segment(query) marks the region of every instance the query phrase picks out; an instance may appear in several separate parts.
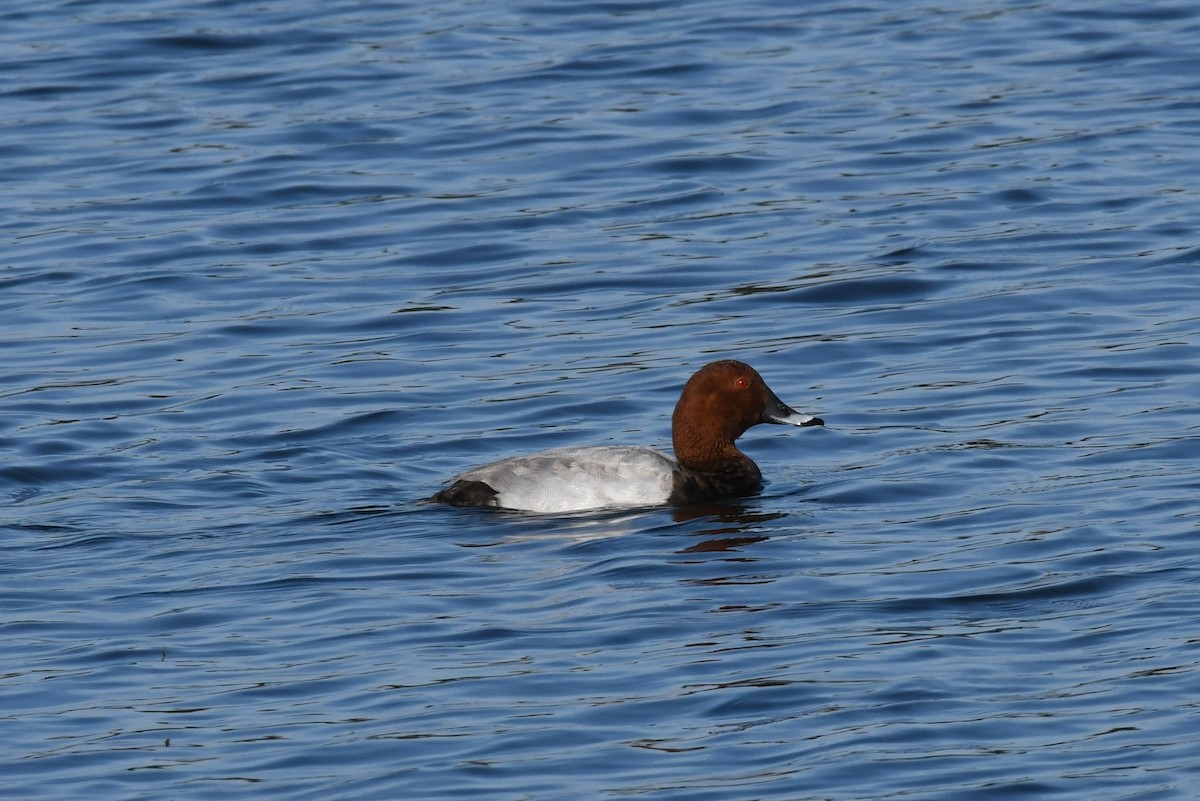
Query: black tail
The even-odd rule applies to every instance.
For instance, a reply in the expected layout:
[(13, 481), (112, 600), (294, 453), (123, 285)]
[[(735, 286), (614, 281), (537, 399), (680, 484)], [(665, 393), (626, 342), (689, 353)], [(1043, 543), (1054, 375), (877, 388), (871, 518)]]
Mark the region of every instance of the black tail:
[(449, 486), (433, 495), (429, 500), (461, 507), (489, 507), (497, 505), (496, 499), (497, 491), (484, 482), (480, 481), (459, 479)]

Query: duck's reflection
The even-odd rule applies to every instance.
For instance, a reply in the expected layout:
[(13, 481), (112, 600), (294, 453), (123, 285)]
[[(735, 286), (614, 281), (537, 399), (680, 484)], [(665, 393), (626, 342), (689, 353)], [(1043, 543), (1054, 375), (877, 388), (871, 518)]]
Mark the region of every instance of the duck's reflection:
[(723, 502), (711, 502), (674, 510), (673, 518), (678, 523), (684, 523), (702, 518), (707, 519), (710, 523), (693, 532), (691, 536), (701, 538), (678, 552), (682, 553), (728, 552), (769, 539), (766, 535), (756, 532), (759, 525), (787, 516), (785, 512), (772, 512), (752, 511), (742, 504)]
[(736, 502), (711, 502), (666, 510), (629, 509), (547, 516), (498, 509), (488, 515), (487, 537), (482, 541), (460, 541), (462, 547), (495, 547), (514, 542), (560, 540), (581, 543), (624, 537), (638, 533), (661, 533), (668, 530), (688, 539), (690, 543), (675, 553), (710, 553), (731, 552), (766, 540), (770, 522), (788, 516), (784, 511), (765, 512)]

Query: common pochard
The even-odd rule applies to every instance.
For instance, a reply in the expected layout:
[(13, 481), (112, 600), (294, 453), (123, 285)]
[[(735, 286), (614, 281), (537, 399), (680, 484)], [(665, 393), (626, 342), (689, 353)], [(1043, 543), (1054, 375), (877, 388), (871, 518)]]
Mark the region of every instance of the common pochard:
[(758, 465), (736, 447), (735, 440), (750, 427), (760, 423), (812, 426), (823, 425), (822, 419), (795, 411), (780, 400), (752, 367), (739, 361), (725, 360), (706, 364), (686, 382), (672, 416), (672, 435), (675, 459), (653, 449), (637, 446), (566, 447), (496, 461), (461, 474), (429, 500), (467, 507), (494, 507), (544, 513), (559, 513), (615, 507), (683, 505), (750, 494), (762, 488), (762, 477)]

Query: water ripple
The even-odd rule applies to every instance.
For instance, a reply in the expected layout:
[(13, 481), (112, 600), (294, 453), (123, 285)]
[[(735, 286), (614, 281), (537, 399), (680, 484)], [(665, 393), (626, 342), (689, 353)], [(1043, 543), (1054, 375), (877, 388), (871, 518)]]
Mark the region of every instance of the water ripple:
[[(633, 2), (409, 5), (148, 3), (32, 7), (2, 14), (6, 248), (0, 422), (2, 728), (6, 787), (20, 798), (226, 796), (254, 786), (275, 798), (872, 798), (1042, 795), (1192, 798), (1198, 666), (1189, 633), (1196, 600), (1196, 264), (1196, 10), (1186, 4), (812, 5)], [(669, 447), (671, 410), (683, 381), (703, 361), (734, 356), (753, 362), (783, 398), (827, 419), (821, 431), (757, 427), (741, 441), (768, 478), (761, 495), (689, 510), (628, 510), (554, 518), (446, 509), (420, 502), (450, 475), (492, 457), (558, 445), (623, 442)]]

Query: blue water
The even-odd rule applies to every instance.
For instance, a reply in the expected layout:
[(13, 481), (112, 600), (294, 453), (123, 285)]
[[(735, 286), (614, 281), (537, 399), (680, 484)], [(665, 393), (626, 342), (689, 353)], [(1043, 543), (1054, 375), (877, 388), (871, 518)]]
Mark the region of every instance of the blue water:
[[(1200, 232), (1200, 8), (1185, 2), (624, 2), (254, 3), (141, 1), (32, 3), (0, 10), (0, 454), (0, 764), (11, 799), (547, 799), (1193, 799), (1200, 779)], [(784, 401), (825, 418), (825, 429), (755, 428), (742, 441), (769, 481), (761, 496), (710, 506), (542, 518), (419, 504), (453, 474), (491, 458), (553, 446), (612, 442), (669, 446), (670, 412), (682, 383), (699, 364), (726, 356), (752, 362)]]

